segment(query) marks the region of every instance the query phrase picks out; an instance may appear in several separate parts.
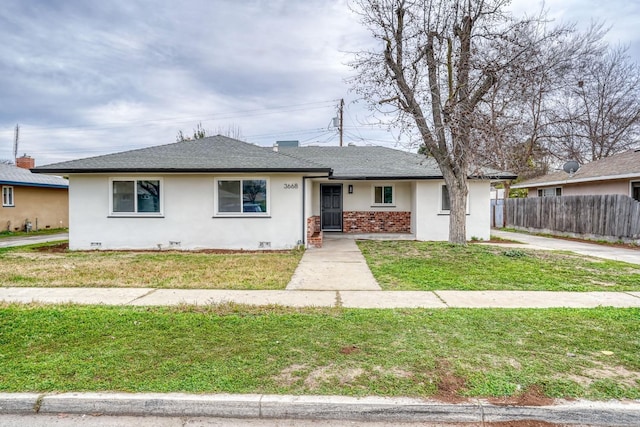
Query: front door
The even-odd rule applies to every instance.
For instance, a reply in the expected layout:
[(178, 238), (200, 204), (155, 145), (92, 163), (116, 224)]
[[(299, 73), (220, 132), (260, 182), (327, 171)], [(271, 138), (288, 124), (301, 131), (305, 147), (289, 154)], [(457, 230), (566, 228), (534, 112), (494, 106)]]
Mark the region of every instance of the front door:
[(342, 185), (328, 184), (321, 184), (321, 229), (329, 231), (342, 231)]

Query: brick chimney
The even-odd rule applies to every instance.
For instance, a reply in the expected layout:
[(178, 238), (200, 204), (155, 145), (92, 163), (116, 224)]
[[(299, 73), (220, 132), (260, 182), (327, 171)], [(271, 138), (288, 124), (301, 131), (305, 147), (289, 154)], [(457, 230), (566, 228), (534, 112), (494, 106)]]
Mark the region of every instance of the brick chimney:
[(16, 166), (22, 168), (27, 169), (31, 169), (35, 167), (35, 159), (31, 158), (31, 157), (24, 154), (22, 157), (16, 158)]

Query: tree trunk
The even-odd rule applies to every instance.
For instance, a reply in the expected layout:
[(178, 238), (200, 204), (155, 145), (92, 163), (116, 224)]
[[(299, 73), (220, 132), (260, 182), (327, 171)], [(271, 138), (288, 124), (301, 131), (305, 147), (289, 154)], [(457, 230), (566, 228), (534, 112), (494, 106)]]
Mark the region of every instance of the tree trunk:
[(451, 184), (447, 183), (447, 188), (449, 192), (450, 209), (449, 226), (449, 243), (456, 244), (466, 245), (467, 241), (466, 230), (466, 222), (467, 200), (468, 188), (466, 178), (453, 177), (453, 183)]

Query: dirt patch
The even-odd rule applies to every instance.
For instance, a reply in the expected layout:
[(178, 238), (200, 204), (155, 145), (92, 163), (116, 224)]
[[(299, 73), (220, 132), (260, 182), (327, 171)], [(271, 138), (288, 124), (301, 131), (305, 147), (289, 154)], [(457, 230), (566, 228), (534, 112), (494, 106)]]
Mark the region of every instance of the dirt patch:
[(436, 371), (438, 378), (436, 386), (437, 386), (437, 392), (433, 397), (434, 399), (449, 403), (460, 403), (470, 400), (458, 394), (462, 391), (466, 390), (466, 380), (459, 376), (455, 375), (449, 362), (445, 360), (436, 362)]
[(39, 252), (52, 253), (58, 253), (67, 252), (68, 250), (68, 242), (63, 242), (65, 243), (61, 243), (53, 245), (39, 246), (35, 248), (34, 249)]
[(522, 393), (515, 396), (496, 398), (488, 398), (487, 401), (495, 405), (504, 406), (548, 406), (554, 404), (554, 399), (546, 396), (538, 386), (531, 386)]
[(336, 382), (341, 385), (349, 384), (355, 381), (357, 378), (365, 373), (364, 369), (360, 368), (341, 368), (334, 365), (329, 365), (312, 370), (304, 381), (304, 384), (307, 388), (312, 390), (320, 388), (323, 383), (332, 382)]
[(583, 373), (584, 376), (591, 380), (589, 384), (595, 380), (604, 379), (614, 379), (619, 384), (628, 387), (637, 387), (640, 382), (640, 372), (631, 371), (620, 365), (611, 367), (604, 366), (601, 368), (586, 369)]
[(339, 351), (341, 354), (350, 355), (348, 354), (358, 353), (360, 350), (357, 346), (353, 345), (349, 345), (351, 346), (346, 346), (341, 348)]
[(294, 364), (290, 366), (283, 369), (278, 375), (273, 378), (277, 384), (285, 386), (291, 386), (301, 380), (301, 376), (299, 373), (308, 369), (308, 365), (298, 364)]

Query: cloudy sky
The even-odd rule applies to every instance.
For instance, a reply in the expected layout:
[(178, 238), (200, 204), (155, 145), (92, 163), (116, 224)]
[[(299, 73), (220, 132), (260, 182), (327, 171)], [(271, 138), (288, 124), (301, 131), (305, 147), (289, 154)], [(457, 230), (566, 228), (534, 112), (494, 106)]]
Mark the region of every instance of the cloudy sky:
[[(267, 146), (278, 140), (298, 140), (303, 144), (338, 144), (337, 130), (330, 126), (339, 98), (345, 98), (345, 142), (394, 145), (393, 135), (373, 123), (362, 103), (358, 103), (345, 80), (350, 75), (349, 52), (363, 48), (371, 41), (347, 6), (347, 0), (108, 0), (3, 0), (0, 10), (0, 159), (11, 159), (15, 124), (20, 123), (19, 155), (26, 153), (36, 159), (38, 165), (160, 144), (174, 142), (179, 129), (189, 134), (199, 122), (212, 135), (232, 127), (240, 130), (244, 140)], [(545, 3), (553, 19), (575, 21), (584, 28), (593, 20), (604, 20), (611, 28), (608, 40), (628, 44), (635, 60), (640, 62), (640, 2), (625, 0), (550, 0)], [(541, 4), (532, 0), (516, 0), (512, 8), (519, 13), (538, 10)]]

